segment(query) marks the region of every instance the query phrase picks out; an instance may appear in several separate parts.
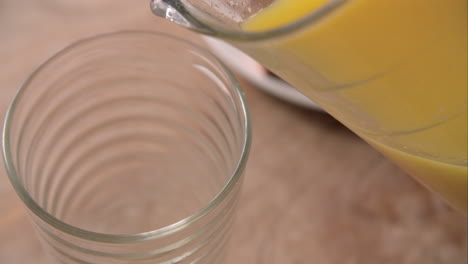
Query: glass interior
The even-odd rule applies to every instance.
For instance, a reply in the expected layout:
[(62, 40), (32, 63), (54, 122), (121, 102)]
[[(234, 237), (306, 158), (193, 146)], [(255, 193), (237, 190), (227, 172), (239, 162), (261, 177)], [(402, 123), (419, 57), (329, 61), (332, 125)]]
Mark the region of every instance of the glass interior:
[(168, 226), (203, 211), (224, 189), (232, 179), (238, 180), (238, 168), (244, 161), (248, 142), (247, 119), (243, 99), (233, 78), (218, 61), (208, 53), (186, 42), (163, 35), (139, 32), (130, 32), (97, 37), (74, 44), (39, 68), (24, 85), (13, 103), (6, 126), (6, 156), (11, 179), (24, 200), (30, 199), (48, 214), (71, 226), (96, 233), (125, 235), (147, 232)]

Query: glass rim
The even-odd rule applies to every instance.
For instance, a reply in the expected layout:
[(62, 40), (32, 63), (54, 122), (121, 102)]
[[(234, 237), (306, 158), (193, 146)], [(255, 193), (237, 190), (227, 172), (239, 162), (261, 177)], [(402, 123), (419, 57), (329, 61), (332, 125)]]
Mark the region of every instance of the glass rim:
[[(180, 23), (176, 20), (169, 19), (182, 26), (199, 33), (221, 38), (225, 39), (245, 41), (250, 41), (263, 40), (275, 37), (279, 37), (301, 29), (305, 26), (322, 18), (346, 2), (350, 0), (329, 0), (319, 8), (311, 12), (311, 13), (292, 22), (287, 23), (276, 28), (256, 32), (232, 31), (214, 28), (206, 23), (196, 18), (185, 9), (183, 4), (175, 4), (169, 7), (176, 9), (182, 16), (191, 22), (188, 24)], [(179, 3), (180, 0), (173, 0), (172, 2)], [(191, 25), (193, 22), (196, 26)]]
[[(51, 226), (74, 237), (97, 242), (110, 243), (118, 244), (160, 239), (184, 229), (196, 222), (215, 209), (231, 192), (234, 187), (238, 183), (247, 163), (252, 139), (250, 112), (249, 112), (245, 96), (235, 76), (226, 65), (207, 49), (199, 45), (187, 40), (167, 33), (155, 31), (135, 30), (120, 30), (116, 31), (96, 34), (73, 42), (52, 55), (31, 72), (17, 91), (12, 100), (7, 110), (3, 124), (2, 139), (2, 148), (3, 158), (8, 176), (16, 192), (29, 209), (38, 217)], [(19, 179), (16, 170), (12, 155), (10, 141), (10, 132), (17, 104), (21, 101), (25, 91), (31, 81), (48, 65), (77, 47), (95, 40), (118, 35), (134, 35), (132, 34), (150, 35), (158, 37), (162, 37), (183, 43), (200, 51), (221, 65), (223, 72), (227, 75), (236, 95), (239, 99), (240, 103), (239, 113), (243, 116), (243, 136), (242, 149), (236, 165), (226, 183), (210, 201), (191, 215), (169, 225), (156, 229), (139, 233), (131, 234), (111, 234), (95, 232), (83, 229), (66, 223), (53, 216), (34, 201)]]

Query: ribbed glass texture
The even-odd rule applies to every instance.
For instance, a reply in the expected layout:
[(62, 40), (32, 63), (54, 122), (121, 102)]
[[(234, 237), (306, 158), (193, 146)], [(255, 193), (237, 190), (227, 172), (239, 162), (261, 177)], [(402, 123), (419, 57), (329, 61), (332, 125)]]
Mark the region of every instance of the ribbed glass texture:
[(250, 145), (250, 126), (244, 97), (234, 77), (219, 61), (208, 52), (186, 41), (162, 33), (134, 32), (127, 31), (102, 35), (79, 41), (61, 51), (38, 68), (26, 81), (12, 102), (5, 121), (3, 136), (3, 151), (10, 180), (27, 207), (42, 241), (56, 263), (86, 263), (99, 264), (122, 263), (220, 263), (228, 239)]

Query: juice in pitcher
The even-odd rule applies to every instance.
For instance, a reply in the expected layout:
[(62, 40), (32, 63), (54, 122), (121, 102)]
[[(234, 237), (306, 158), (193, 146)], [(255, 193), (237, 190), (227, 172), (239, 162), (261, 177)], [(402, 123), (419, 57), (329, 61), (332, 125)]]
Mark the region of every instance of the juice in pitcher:
[[(467, 141), (467, 0), (394, 0), (390, 1), (355, 0), (344, 2), (332, 12), (327, 12), (305, 26), (275, 37), (253, 40), (229, 40), (235, 45), (256, 59), (311, 98), (331, 114), (433, 191), (438, 193), (454, 206), (466, 214), (468, 210)], [(244, 32), (266, 32), (298, 21), (330, 1), (322, 0), (277, 0), (242, 23)]]

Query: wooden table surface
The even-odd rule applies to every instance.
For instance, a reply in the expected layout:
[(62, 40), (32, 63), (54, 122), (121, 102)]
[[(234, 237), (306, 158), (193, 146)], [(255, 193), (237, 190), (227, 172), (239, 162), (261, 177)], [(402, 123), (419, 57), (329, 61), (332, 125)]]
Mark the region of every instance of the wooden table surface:
[[(456, 213), (331, 117), (323, 113), (302, 109), (273, 98), (243, 81), (253, 118), (254, 141), (227, 263), (254, 263), (277, 264), (282, 263), (357, 264), (467, 264), (467, 220)], [(14, 0), (0, 0), (0, 114), (3, 118), (8, 103), (16, 89), (36, 65), (62, 47), (77, 39), (98, 33), (122, 29), (144, 29), (170, 32), (201, 43), (198, 36), (151, 15), (147, 1), (111, 0), (85, 0), (81, 1), (61, 0), (22, 1)], [(48, 263), (20, 201), (9, 182), (2, 164), (0, 168), (0, 263)]]

